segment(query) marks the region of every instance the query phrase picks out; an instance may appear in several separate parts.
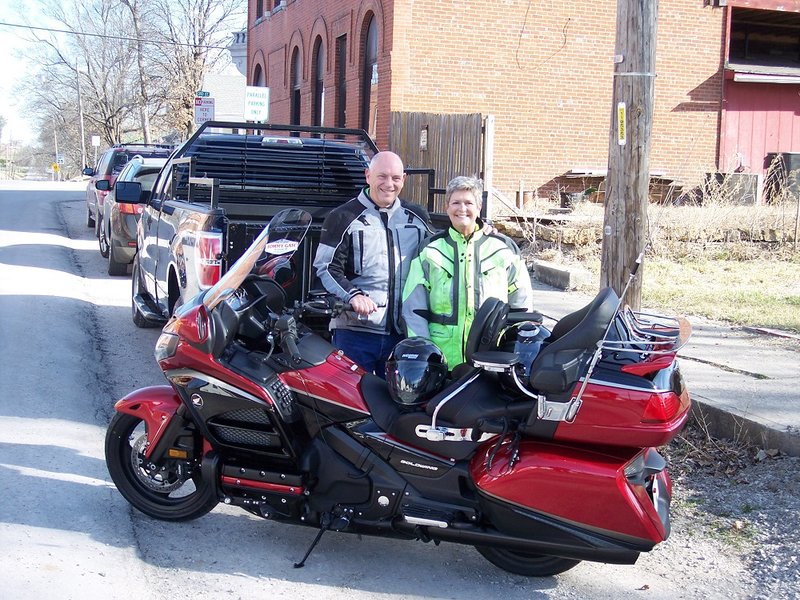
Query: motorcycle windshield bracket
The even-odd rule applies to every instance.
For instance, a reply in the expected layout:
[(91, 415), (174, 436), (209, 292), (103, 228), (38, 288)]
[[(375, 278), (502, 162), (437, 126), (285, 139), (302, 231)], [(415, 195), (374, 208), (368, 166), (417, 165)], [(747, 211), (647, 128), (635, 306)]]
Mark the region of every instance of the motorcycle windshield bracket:
[(540, 420), (553, 421), (573, 422), (582, 404), (582, 400), (576, 397), (567, 402), (557, 402), (549, 401), (543, 396), (539, 396), (539, 400), (537, 410), (537, 415)]

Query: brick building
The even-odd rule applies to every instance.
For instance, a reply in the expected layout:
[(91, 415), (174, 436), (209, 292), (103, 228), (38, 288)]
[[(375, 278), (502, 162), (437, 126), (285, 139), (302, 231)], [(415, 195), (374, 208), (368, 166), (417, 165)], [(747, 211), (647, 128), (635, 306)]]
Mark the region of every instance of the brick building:
[[(579, 189), (590, 184), (579, 174), (602, 171), (607, 167), (616, 25), (616, 1), (580, 2), (505, 0), (489, 3), (464, 0), (249, 0), (247, 68), (249, 84), (270, 86), (271, 122), (363, 127), (373, 135), (379, 147), (398, 151), (410, 166), (436, 168), (438, 187), (469, 163), (452, 163), (460, 135), (457, 126), (444, 132), (435, 114), (493, 116), (493, 135), (481, 138), (477, 153), (491, 144), (491, 184), (511, 199), (521, 187), (546, 196), (562, 185)], [(651, 170), (692, 186), (711, 171), (763, 173), (768, 154), (800, 151), (800, 69), (797, 33), (800, 29), (800, 0), (660, 0), (656, 52), (655, 106), (650, 159)], [(436, 151), (418, 151), (424, 142), (438, 134), (448, 138)], [(475, 170), (483, 170), (480, 156)]]

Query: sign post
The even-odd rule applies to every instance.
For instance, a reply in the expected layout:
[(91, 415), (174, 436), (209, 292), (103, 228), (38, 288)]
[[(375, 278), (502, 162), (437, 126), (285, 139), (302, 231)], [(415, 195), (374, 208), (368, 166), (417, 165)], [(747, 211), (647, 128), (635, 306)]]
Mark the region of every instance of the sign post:
[(245, 91), (245, 96), (244, 117), (245, 121), (262, 122), (267, 122), (269, 118), (269, 106), (270, 90), (268, 87), (250, 86), (246, 86)]

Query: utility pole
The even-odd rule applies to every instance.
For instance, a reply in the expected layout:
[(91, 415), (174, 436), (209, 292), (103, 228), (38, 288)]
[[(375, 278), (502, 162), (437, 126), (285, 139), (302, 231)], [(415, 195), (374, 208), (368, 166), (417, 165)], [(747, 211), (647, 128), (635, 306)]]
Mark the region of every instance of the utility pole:
[(80, 83), (80, 72), (78, 69), (78, 64), (76, 60), (76, 75), (79, 113), (79, 124), (81, 147), (81, 172), (84, 167), (88, 166), (87, 162), (85, 141), (84, 120), (84, 116), (82, 98)]
[(53, 121), (54, 131), (54, 148), (55, 154), (54, 165), (54, 180), (60, 181), (60, 166), (58, 162), (59, 153), (58, 152), (58, 139), (56, 121), (54, 117)]
[[(605, 206), (601, 267), (601, 287), (610, 286), (621, 295), (647, 242), (647, 215), (649, 180), (649, 158), (654, 98), (655, 61), (658, 0), (618, 0), (612, 115)], [(640, 267), (637, 276), (630, 284), (624, 301), (636, 310), (641, 306), (642, 270)]]

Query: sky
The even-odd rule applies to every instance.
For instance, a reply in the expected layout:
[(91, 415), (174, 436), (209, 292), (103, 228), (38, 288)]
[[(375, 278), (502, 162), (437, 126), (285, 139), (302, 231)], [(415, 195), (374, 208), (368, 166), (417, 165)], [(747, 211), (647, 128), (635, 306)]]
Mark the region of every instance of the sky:
[[(0, 25), (0, 50), (4, 61), (0, 69), (0, 114), (6, 119), (7, 123), (3, 130), (1, 143), (7, 143), (11, 141), (29, 143), (35, 141), (36, 133), (32, 128), (32, 124), (25, 119), (25, 104), (15, 97), (14, 88), (27, 74), (30, 67), (27, 62), (18, 57), (18, 53), (24, 53), (30, 46), (21, 36), (25, 35), (26, 30), (18, 28)], [(23, 22), (19, 12), (15, 8), (16, 3), (8, 0), (0, 0), (0, 22), (19, 24)], [(25, 11), (30, 19), (34, 3), (29, 3), (30, 7)]]

